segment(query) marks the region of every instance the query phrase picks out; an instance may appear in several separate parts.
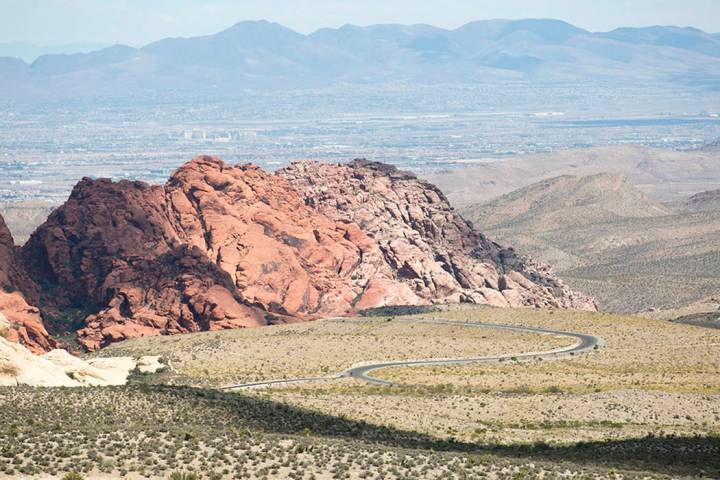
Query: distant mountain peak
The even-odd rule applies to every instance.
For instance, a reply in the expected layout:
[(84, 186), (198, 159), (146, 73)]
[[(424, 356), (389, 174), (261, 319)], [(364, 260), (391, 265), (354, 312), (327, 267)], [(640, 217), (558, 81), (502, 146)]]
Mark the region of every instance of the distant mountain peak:
[(298, 37), (303, 37), (305, 36), (278, 23), (262, 19), (263, 20), (245, 21), (241, 21), (226, 29), (214, 35), (214, 36), (219, 37), (238, 34), (285, 34), (283, 35), (291, 34)]
[(554, 43), (562, 43), (575, 36), (589, 33), (587, 31), (563, 21), (550, 19), (529, 19), (525, 20), (518, 20), (510, 22), (503, 33), (505, 35), (519, 31), (527, 31), (541, 38), (546, 41)]
[(549, 19), (527, 19), (517, 20), (496, 19), (492, 20), (484, 20), (471, 22), (464, 25), (455, 31), (457, 32), (479, 34), (494, 39), (500, 39), (516, 32), (528, 32), (548, 41), (555, 43), (561, 43), (576, 35), (589, 34), (589, 32), (566, 22), (561, 20)]

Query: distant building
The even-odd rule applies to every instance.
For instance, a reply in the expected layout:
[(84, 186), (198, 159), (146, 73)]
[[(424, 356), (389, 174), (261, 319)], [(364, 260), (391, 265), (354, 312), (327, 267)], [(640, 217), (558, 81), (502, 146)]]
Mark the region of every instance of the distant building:
[(201, 140), (203, 141), (207, 139), (207, 133), (203, 130), (188, 130), (183, 132), (183, 140)]

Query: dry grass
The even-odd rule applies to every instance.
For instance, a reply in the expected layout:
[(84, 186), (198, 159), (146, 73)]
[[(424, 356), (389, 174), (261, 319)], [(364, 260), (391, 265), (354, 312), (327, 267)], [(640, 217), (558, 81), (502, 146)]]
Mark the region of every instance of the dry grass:
[[(451, 309), (441, 314), (444, 318), (522, 325), (588, 333), (600, 336), (605, 344), (598, 351), (568, 359), (517, 364), (513, 363), (433, 367), (406, 367), (377, 371), (374, 375), (406, 385), (398, 388), (375, 387), (352, 381), (331, 384), (305, 385), (300, 388), (273, 389), (258, 393), (291, 404), (346, 417), (450, 438), (511, 444), (519, 442), (567, 442), (635, 438), (649, 434), (691, 435), (697, 433), (720, 434), (720, 331), (634, 317), (558, 311), (507, 310), (469, 307)], [(532, 343), (519, 349), (532, 349)]]
[(173, 369), (193, 384), (220, 386), (269, 379), (328, 375), (337, 373), (357, 363), (371, 361), (485, 356), (553, 349), (572, 344), (572, 339), (559, 337), (489, 329), (468, 328), (461, 326), (418, 324), (384, 318), (374, 318), (351, 322), (328, 320), (300, 324), (282, 325), (253, 329), (192, 334), (174, 337), (149, 337), (116, 344), (100, 352), (104, 356), (127, 355), (137, 356), (151, 351), (169, 361)]
[[(540, 393), (551, 387), (563, 392), (584, 393), (630, 389), (688, 393), (720, 394), (720, 331), (711, 330), (628, 316), (590, 314), (582, 312), (526, 312), (515, 310), (488, 309), (482, 313), (482, 321), (515, 324), (588, 333), (601, 337), (605, 343), (604, 347), (593, 354), (556, 362), (536, 362), (518, 367), (506, 364), (457, 366), (384, 370), (379, 376), (401, 383), (433, 385), (440, 383), (471, 386), (493, 391), (522, 391)], [(476, 317), (475, 311), (461, 309), (446, 313), (447, 317), (463, 320)]]

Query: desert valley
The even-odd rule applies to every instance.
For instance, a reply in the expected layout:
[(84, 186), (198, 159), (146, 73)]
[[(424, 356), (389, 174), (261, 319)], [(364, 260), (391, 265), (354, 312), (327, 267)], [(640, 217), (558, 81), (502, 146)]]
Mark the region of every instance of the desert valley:
[[(538, 180), (522, 173), (529, 185), (482, 203), (459, 202), (466, 221), (433, 184), (387, 165), (361, 160), (339, 165), (300, 162), (271, 174), (251, 165), (232, 166), (214, 157), (199, 157), (180, 167), (162, 187), (136, 182), (83, 179), (22, 246), (15, 246), (9, 228), (3, 227), (1, 311), (3, 315), (1, 382), (17, 386), (1, 395), (14, 420), (3, 430), (2, 472), (7, 476), (74, 471), (98, 477), (163, 478), (171, 472), (216, 477), (444, 478), (455, 475), (500, 478), (579, 475), (596, 478), (713, 475), (720, 472), (720, 422), (718, 345), (716, 271), (693, 276), (703, 256), (716, 254), (713, 192), (692, 194), (687, 201), (655, 198), (629, 183), (635, 172), (556, 176)], [(472, 182), (493, 177), (475, 168), (445, 186), (449, 198), (468, 198)], [(558, 266), (578, 292), (565, 285), (545, 263), (489, 240), (483, 230)], [(688, 266), (670, 277), (651, 270), (659, 258)], [(686, 298), (671, 289), (691, 277), (699, 284)], [(17, 216), (12, 229), (26, 230), (35, 215)], [(515, 171), (520, 158), (492, 166)], [(684, 238), (692, 239), (692, 251), (676, 248)], [(612, 302), (606, 307), (579, 289)], [(688, 190), (706, 187), (681, 178)], [(571, 272), (599, 272), (593, 277)]]
[[(720, 34), (720, 10), (705, 0), (678, 2), (585, 2), (471, 1), (411, 3), (403, 0), (334, 3), (327, 0), (136, 2), (0, 2), (0, 423), (0, 480), (463, 479), (720, 479)], [(528, 18), (529, 11), (573, 20)], [(510, 18), (476, 20), (480, 11)]]

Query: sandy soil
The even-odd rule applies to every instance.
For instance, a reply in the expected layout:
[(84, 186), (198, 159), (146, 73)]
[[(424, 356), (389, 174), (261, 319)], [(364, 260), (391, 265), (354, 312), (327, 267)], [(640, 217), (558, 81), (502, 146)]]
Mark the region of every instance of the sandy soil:
[[(601, 337), (605, 345), (591, 353), (556, 361), (436, 367), (405, 367), (376, 371), (374, 375), (404, 384), (400, 387), (378, 387), (350, 380), (312, 383), (244, 392), (323, 412), (380, 425), (481, 442), (560, 442), (641, 437), (647, 434), (720, 434), (720, 331), (637, 317), (564, 311), (513, 310), (473, 307), (448, 307), (445, 311), (422, 315), (415, 318), (442, 318), (474, 322), (497, 323), (588, 333)], [(572, 340), (553, 336), (438, 325), (414, 324), (379, 317), (360, 324), (325, 321), (240, 331), (207, 333), (177, 337), (147, 338), (116, 345), (102, 352), (108, 355), (153, 353), (168, 358), (172, 367), (190, 383), (208, 385), (334, 373), (354, 363), (373, 360), (458, 357), (530, 352), (567, 346)]]
[(348, 381), (338, 384), (306, 385), (257, 393), (282, 401), (330, 413), (442, 436), (492, 442), (564, 442), (613, 438), (634, 438), (648, 434), (720, 434), (720, 331), (635, 317), (554, 311), (550, 312), (465, 308), (455, 308), (441, 314), (446, 318), (522, 325), (588, 333), (600, 336), (605, 344), (599, 350), (570, 359), (517, 364), (511, 361), (502, 364), (435, 367), (406, 367), (377, 371), (374, 375), (408, 386), (388, 389)]
[(521, 353), (559, 348), (574, 344), (571, 338), (488, 329), (467, 328), (460, 326), (417, 324), (382, 319), (365, 319), (360, 323), (326, 320), (307, 323), (230, 331), (203, 333), (172, 337), (147, 337), (117, 344), (101, 351), (102, 356), (137, 355), (147, 351), (160, 356), (179, 374), (189, 378), (197, 384), (218, 386), (280, 378), (329, 375), (336, 373), (360, 362), (392, 360), (456, 358)]

